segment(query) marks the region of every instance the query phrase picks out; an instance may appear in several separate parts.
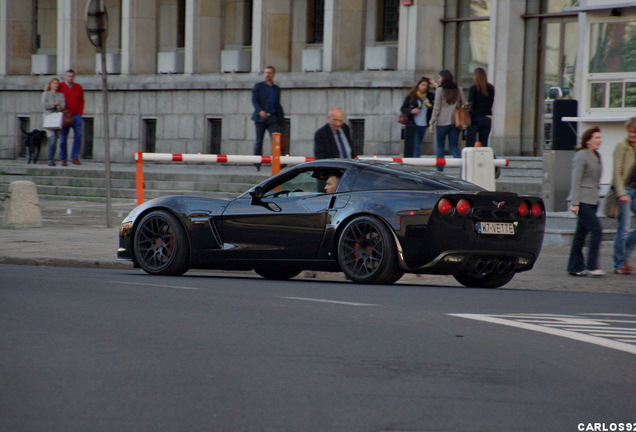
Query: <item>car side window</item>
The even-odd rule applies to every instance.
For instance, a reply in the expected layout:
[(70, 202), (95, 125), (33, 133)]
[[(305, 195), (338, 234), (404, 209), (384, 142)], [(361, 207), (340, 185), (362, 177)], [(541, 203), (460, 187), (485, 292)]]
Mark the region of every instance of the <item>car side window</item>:
[(324, 187), (324, 181), (321, 183), (320, 179), (316, 178), (313, 170), (306, 171), (300, 172), (292, 178), (288, 178), (279, 184), (272, 185), (272, 188), (264, 193), (263, 198), (298, 196), (314, 195), (325, 192), (321, 189)]

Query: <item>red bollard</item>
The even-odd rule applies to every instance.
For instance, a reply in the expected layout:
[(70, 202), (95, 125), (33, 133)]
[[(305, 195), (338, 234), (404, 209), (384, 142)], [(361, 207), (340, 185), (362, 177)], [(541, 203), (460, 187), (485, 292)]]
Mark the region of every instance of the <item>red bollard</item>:
[(137, 167), (136, 174), (136, 190), (137, 200), (136, 202), (138, 206), (144, 202), (144, 185), (143, 162), (143, 152), (135, 152), (136, 166)]

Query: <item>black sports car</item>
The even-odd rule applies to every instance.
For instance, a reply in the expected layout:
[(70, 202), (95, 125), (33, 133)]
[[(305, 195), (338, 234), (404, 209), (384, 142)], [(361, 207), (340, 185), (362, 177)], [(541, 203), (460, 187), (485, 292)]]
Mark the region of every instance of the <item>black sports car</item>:
[(188, 196), (171, 196), (154, 199), (135, 208), (121, 223), (118, 258), (131, 261), (148, 273), (158, 275), (180, 275), (191, 269), (253, 270), (265, 278), (282, 280), (295, 277), (303, 270), (343, 272), (352, 282), (374, 284), (392, 284), (406, 273), (453, 275), (458, 282), (469, 287), (497, 288), (508, 283), (516, 273), (532, 269), (541, 249), (545, 225), (545, 207), (540, 198), (507, 193), (489, 192), (471, 183), (423, 167), (371, 160), (318, 160), (293, 167), (263, 182), (236, 198), (216, 199)]

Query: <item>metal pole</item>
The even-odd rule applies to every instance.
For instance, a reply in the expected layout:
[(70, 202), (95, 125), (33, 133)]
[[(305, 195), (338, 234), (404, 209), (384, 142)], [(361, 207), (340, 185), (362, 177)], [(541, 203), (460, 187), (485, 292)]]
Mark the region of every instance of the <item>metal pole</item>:
[(102, 75), (103, 105), (104, 139), (105, 165), (106, 191), (106, 226), (111, 229), (111, 178), (110, 155), (109, 124), (109, 112), (108, 103), (106, 51), (105, 41), (102, 41), (100, 48), (101, 55)]

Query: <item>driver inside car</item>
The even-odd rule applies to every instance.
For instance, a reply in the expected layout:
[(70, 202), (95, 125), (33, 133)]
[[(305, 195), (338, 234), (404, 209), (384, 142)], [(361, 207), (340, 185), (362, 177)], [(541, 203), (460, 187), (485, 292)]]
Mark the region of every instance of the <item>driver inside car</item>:
[(333, 194), (336, 190), (340, 180), (341, 174), (333, 174), (328, 177), (326, 184), (324, 188), (325, 193), (329, 194)]

